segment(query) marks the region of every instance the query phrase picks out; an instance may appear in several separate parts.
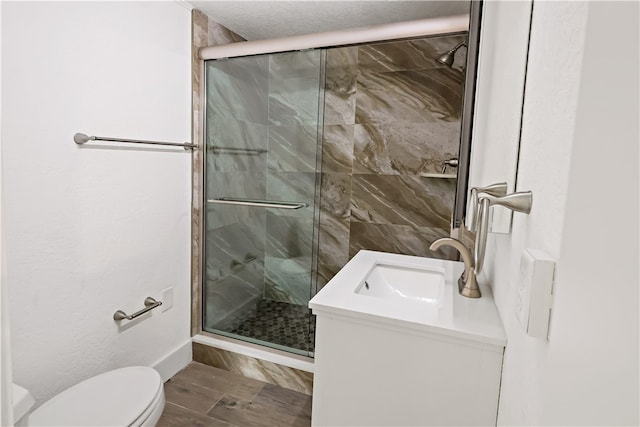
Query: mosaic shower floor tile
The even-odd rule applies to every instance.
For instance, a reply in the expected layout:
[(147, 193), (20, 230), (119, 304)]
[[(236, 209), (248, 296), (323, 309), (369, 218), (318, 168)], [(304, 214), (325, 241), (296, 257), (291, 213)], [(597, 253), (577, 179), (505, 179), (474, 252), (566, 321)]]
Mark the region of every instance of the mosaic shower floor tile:
[(237, 325), (230, 332), (235, 334), (305, 351), (313, 352), (314, 348), (313, 338), (315, 334), (315, 316), (311, 315), (311, 310), (305, 306), (270, 300), (261, 300), (256, 304), (256, 309), (247, 317), (239, 321)]

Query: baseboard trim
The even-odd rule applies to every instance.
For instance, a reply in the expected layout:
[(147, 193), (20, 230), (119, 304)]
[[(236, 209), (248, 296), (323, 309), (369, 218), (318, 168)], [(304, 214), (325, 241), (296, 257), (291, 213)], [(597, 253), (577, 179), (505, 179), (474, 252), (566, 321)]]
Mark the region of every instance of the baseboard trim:
[(185, 368), (192, 360), (192, 342), (190, 338), (189, 339), (151, 366), (159, 372), (164, 383), (181, 370)]

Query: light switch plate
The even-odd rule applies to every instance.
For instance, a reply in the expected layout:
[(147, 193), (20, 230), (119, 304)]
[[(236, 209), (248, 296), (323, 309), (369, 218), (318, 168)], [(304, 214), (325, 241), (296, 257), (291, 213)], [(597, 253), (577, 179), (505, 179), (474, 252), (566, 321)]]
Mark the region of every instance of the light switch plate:
[(174, 288), (171, 287), (164, 289), (161, 294), (161, 299), (162, 303), (161, 308), (161, 312), (164, 312), (170, 309), (173, 305), (173, 289)]
[(518, 286), (515, 308), (516, 314), (525, 332), (532, 337), (541, 338), (546, 338), (548, 333), (555, 268), (555, 261), (543, 251), (534, 249), (525, 249), (522, 254), (519, 273)]

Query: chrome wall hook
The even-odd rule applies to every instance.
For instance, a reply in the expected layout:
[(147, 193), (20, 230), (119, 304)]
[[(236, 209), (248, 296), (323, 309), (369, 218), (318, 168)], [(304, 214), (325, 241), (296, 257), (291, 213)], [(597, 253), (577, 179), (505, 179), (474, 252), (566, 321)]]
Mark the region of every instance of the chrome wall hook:
[(497, 197), (487, 194), (481, 196), (479, 200), (479, 206), (477, 231), (474, 249), (475, 267), (476, 274), (479, 274), (482, 270), (485, 255), (488, 230), (489, 208), (494, 205), (498, 205), (503, 206), (515, 212), (519, 212), (529, 214), (532, 208), (532, 202), (533, 196), (531, 191), (513, 193), (499, 197)]
[(470, 202), (469, 211), (467, 212), (466, 223), (467, 229), (472, 232), (476, 232), (478, 225), (478, 218), (479, 214), (478, 209), (478, 201), (480, 195), (489, 195), (497, 197), (501, 197), (507, 194), (507, 182), (502, 182), (483, 187), (472, 187), (470, 191)]

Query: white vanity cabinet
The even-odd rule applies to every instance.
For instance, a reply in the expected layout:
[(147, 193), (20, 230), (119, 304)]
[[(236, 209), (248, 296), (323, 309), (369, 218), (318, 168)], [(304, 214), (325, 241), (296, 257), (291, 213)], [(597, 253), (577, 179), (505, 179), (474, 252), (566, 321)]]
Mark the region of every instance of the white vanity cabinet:
[[(495, 425), (503, 355), (506, 339), (491, 295), (484, 287), (482, 299), (470, 299), (460, 296), (457, 291), (457, 279), (462, 271), (462, 263), (361, 250), (309, 303), (317, 317), (312, 422), (313, 426)], [(403, 280), (408, 277), (406, 271), (435, 271), (443, 277), (442, 293), (423, 298), (419, 292), (411, 296), (411, 288), (400, 288), (398, 297), (379, 291), (375, 296), (365, 293), (363, 286), (374, 268), (381, 265), (388, 269), (405, 269)], [(394, 284), (374, 282), (369, 278), (366, 289), (389, 285), (394, 290)], [(416, 283), (416, 290), (421, 291), (420, 283)]]

